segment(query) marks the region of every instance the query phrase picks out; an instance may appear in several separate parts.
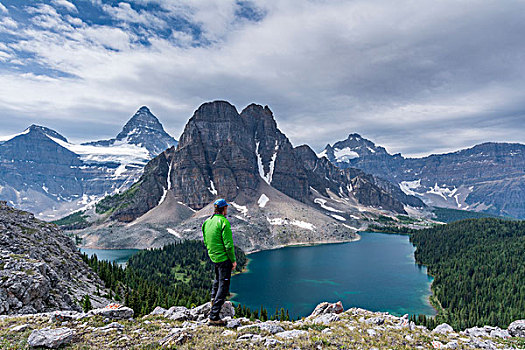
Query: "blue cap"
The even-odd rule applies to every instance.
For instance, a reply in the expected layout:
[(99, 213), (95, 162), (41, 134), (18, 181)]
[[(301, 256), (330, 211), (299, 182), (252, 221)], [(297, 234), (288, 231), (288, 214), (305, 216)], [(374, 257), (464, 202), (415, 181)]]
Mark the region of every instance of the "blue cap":
[(215, 205), (219, 208), (225, 207), (229, 205), (228, 204), (225, 199), (219, 199), (215, 201), (214, 204)]

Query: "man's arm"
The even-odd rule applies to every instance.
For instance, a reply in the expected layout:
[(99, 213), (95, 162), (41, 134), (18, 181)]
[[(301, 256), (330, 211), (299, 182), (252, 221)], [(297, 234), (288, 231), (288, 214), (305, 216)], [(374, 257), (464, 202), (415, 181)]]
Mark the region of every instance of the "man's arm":
[(232, 233), (231, 228), (229, 221), (225, 220), (225, 226), (222, 235), (222, 237), (227, 255), (229, 259), (232, 263), (236, 263), (236, 259), (234, 250), (234, 246)]

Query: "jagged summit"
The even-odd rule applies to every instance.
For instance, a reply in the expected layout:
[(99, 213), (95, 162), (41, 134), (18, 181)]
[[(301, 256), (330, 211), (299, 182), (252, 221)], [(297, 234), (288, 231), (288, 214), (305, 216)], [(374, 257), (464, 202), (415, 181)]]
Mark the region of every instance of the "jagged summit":
[(352, 159), (374, 156), (390, 156), (384, 147), (377, 146), (371, 141), (362, 137), (359, 133), (350, 133), (347, 139), (337, 142), (332, 147), (329, 143), (322, 152), (317, 155), (320, 157), (326, 157), (331, 161), (335, 163), (351, 163)]
[(155, 116), (151, 112), (148, 107), (142, 106), (132, 117), (125, 125), (120, 133), (116, 137), (117, 140), (121, 140), (129, 136), (131, 136), (143, 130), (148, 130), (156, 131), (161, 133), (164, 132), (163, 126)]
[(177, 141), (166, 132), (157, 117), (153, 115), (148, 107), (142, 106), (137, 111), (127, 122), (117, 136), (113, 139), (84, 143), (83, 145), (103, 146), (107, 147), (117, 144), (126, 143), (132, 145), (136, 145), (147, 149), (151, 156), (155, 156), (171, 146), (177, 146)]

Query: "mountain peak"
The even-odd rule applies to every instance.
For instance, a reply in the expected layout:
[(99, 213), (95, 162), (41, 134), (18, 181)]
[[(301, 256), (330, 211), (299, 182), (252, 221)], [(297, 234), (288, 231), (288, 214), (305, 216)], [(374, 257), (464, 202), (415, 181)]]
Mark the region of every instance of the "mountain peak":
[(136, 112), (127, 122), (116, 138), (108, 140), (104, 140), (86, 143), (83, 145), (88, 145), (103, 146), (107, 147), (112, 145), (117, 141), (122, 141), (126, 143), (140, 146), (146, 148), (149, 152), (151, 156), (156, 156), (168, 148), (177, 145), (177, 141), (166, 132), (160, 122), (147, 106), (141, 106)]
[(51, 129), (46, 127), (34, 124), (32, 124), (23, 132), (26, 133), (38, 133), (47, 136), (59, 139), (65, 142), (68, 142), (66, 138), (54, 130)]
[(150, 129), (155, 131), (164, 132), (163, 126), (160, 122), (151, 112), (148, 107), (142, 106), (132, 117), (125, 125), (120, 133), (116, 137), (117, 140), (121, 140), (129, 136), (138, 132), (142, 129)]
[(350, 163), (354, 159), (362, 157), (368, 157), (382, 155), (389, 155), (385, 148), (376, 145), (371, 141), (363, 137), (357, 133), (352, 133), (348, 135), (347, 139), (336, 142), (332, 147), (329, 143), (323, 151), (318, 154), (318, 157), (326, 156), (330, 161), (335, 162)]

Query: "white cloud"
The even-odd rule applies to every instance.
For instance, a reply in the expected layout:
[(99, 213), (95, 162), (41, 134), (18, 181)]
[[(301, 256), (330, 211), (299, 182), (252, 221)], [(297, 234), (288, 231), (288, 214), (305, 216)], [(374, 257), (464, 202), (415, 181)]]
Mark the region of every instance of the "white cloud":
[(103, 5), (102, 9), (116, 19), (126, 22), (133, 23), (137, 23), (149, 26), (156, 28), (163, 28), (167, 25), (165, 21), (157, 17), (153, 14), (147, 12), (143, 10), (138, 12), (133, 9), (129, 3), (121, 2), (117, 6)]
[(56, 5), (57, 6), (63, 7), (72, 12), (78, 12), (77, 8), (76, 7), (72, 2), (65, 0), (52, 0), (52, 3)]
[(8, 9), (0, 2), (0, 12), (7, 13), (8, 13)]
[[(72, 17), (60, 16), (52, 7), (40, 6), (32, 11), (34, 25), (16, 31), (23, 39), (8, 48), (32, 53), (39, 65), (66, 73), (67, 78), (46, 77), (41, 74), (25, 75), (15, 72), (0, 71), (0, 108), (25, 121), (32, 113), (45, 120), (70, 120), (70, 137), (98, 138), (100, 131), (93, 127), (92, 136), (74, 126), (89, 122), (93, 125), (114, 125), (115, 132), (138, 106), (145, 104), (153, 108), (168, 130), (178, 137), (186, 121), (201, 102), (217, 99), (228, 99), (240, 109), (251, 102), (266, 104), (273, 110), (279, 125), (295, 144), (308, 143), (318, 149), (356, 131), (384, 146), (390, 151), (417, 155), (460, 148), (488, 140), (525, 142), (525, 67), (521, 64), (525, 45), (519, 33), (525, 31), (525, 23), (522, 19), (525, 3), (480, 2), (475, 6), (448, 1), (439, 2), (385, 1), (322, 2), (318, 1), (259, 1), (255, 4), (264, 10), (265, 16), (260, 22), (240, 21), (235, 17), (237, 1), (177, 1), (157, 1), (170, 18), (183, 17), (201, 28), (204, 36), (212, 44), (194, 47), (194, 37), (176, 30), (168, 40), (149, 31), (149, 46), (140, 45), (135, 33), (125, 26), (113, 27), (72, 22)], [(155, 25), (160, 26), (168, 18), (121, 3), (116, 6), (104, 6), (106, 11), (119, 21), (153, 27), (150, 15), (159, 21)], [(134, 0), (143, 5), (154, 0)], [(26, 127), (21, 125), (7, 134)]]

